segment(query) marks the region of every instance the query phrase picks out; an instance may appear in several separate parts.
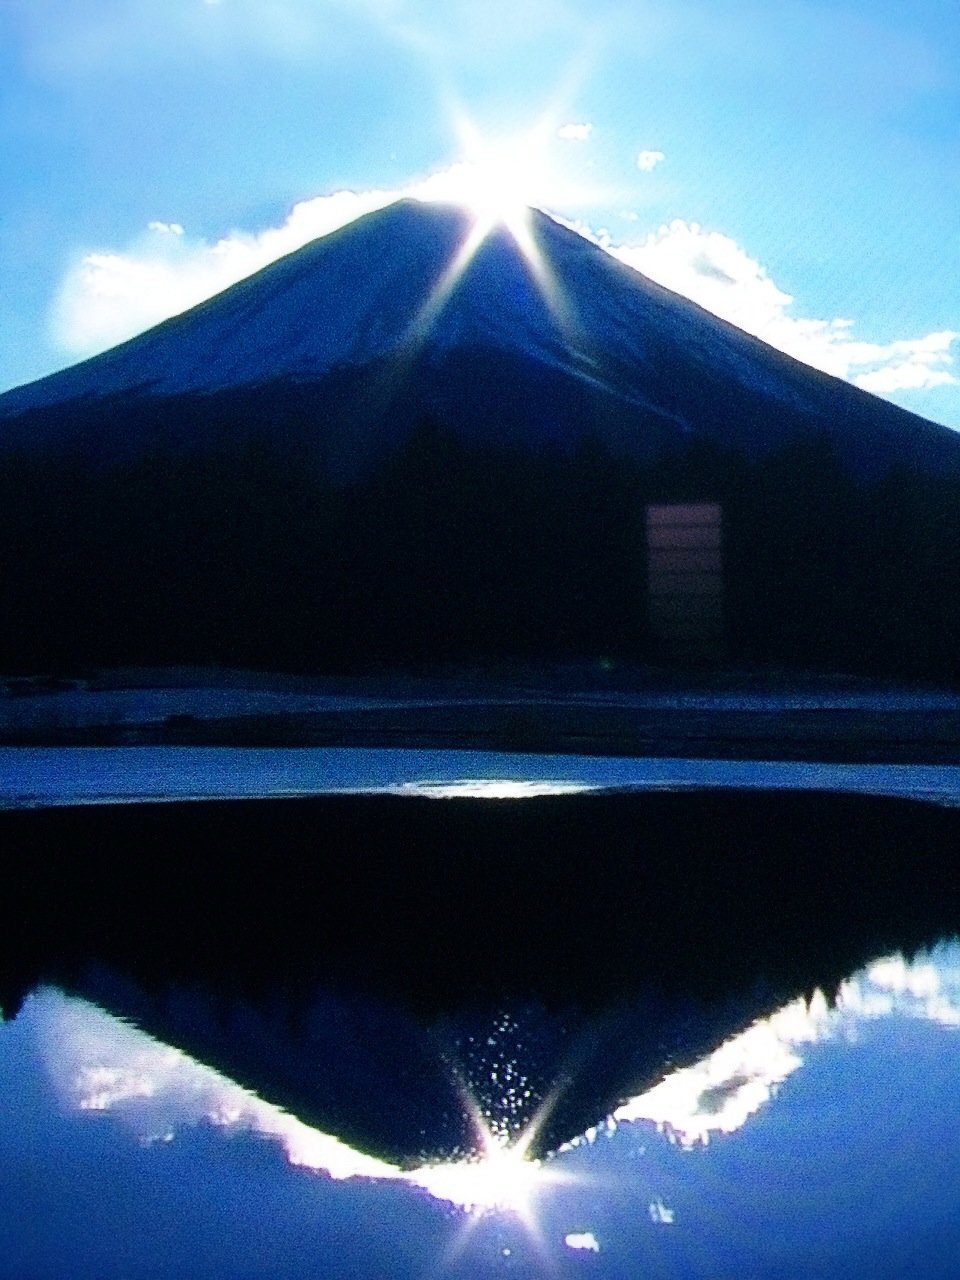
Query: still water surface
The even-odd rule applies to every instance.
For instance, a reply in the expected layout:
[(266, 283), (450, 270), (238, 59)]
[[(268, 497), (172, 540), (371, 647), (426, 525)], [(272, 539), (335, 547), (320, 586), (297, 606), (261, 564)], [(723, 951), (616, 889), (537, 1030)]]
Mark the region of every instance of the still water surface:
[(767, 760), (653, 758), (439, 749), (386, 748), (116, 747), (0, 747), (0, 810), (69, 805), (351, 793), (386, 793), (517, 798), (605, 789), (645, 791), (717, 788), (742, 790), (813, 791), (916, 798), (951, 806), (960, 805), (960, 766), (953, 764), (855, 764)]
[[(0, 1028), (0, 1275), (19, 1278), (400, 1276), (955, 1277), (960, 1265), (960, 944), (946, 940), (922, 955), (880, 957), (843, 983), (835, 1001), (798, 999), (733, 1037), (696, 1064), (674, 1073), (541, 1161), (523, 1160), (523, 1138), (508, 1149), (491, 1133), (483, 1158), (404, 1170), (354, 1150), (96, 1006), (47, 986), (33, 991), (15, 1019)], [(503, 1087), (522, 1080), (522, 1062), (497, 1061)], [(503, 1015), (522, 1026), (523, 1010)]]

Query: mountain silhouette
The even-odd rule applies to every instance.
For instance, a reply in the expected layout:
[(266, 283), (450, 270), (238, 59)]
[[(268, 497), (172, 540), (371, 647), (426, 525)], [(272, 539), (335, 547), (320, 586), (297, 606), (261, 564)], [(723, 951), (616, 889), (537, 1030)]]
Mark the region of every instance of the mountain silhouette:
[[(91, 360), (0, 396), (0, 669), (32, 672), (97, 665), (212, 664), (323, 671), (509, 659), (619, 658), (673, 664), (685, 651), (662, 618), (687, 617), (685, 592), (702, 590), (713, 599), (701, 659), (953, 679), (960, 648), (960, 436), (800, 363), (652, 282), (542, 212), (529, 212), (529, 238), (499, 226), (479, 241), (465, 210), (404, 199), (315, 241), (206, 302)], [(710, 504), (714, 541), (709, 581), (692, 573), (677, 587), (675, 557), (655, 572), (649, 553), (651, 505)]]
[[(600, 247), (539, 211), (528, 211), (534, 263), (504, 226), (482, 240), (454, 281), (447, 281), (471, 232), (471, 216), (458, 207), (406, 199), (367, 215), (270, 265), (215, 297), (90, 360), (0, 396), (0, 440), (45, 443), (62, 435), (71, 440), (103, 408), (129, 448), (146, 400), (161, 401), (168, 432), (191, 440), (182, 418), (195, 416), (195, 398), (219, 400), (295, 391), (322, 415), (323, 456), (351, 475), (400, 446), (424, 412), (482, 441), (571, 448), (586, 437), (598, 438), (615, 453), (645, 459), (693, 436), (760, 457), (796, 437), (825, 436), (849, 464), (871, 472), (896, 460), (933, 468), (959, 456), (960, 437), (792, 359), (615, 260)], [(34, 411), (56, 408), (55, 426), (42, 430)]]

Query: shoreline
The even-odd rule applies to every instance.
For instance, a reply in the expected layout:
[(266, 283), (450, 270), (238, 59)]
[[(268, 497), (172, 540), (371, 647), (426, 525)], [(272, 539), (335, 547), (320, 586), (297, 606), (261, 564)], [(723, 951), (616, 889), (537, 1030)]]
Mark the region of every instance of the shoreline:
[(188, 691), (185, 697), (167, 697), (145, 709), (138, 693), (109, 704), (72, 694), (68, 706), (42, 698), (8, 699), (0, 707), (0, 745), (7, 747), (167, 747), (455, 749), (648, 758), (699, 758), (735, 760), (783, 760), (834, 763), (960, 764), (960, 705), (889, 706), (879, 697), (873, 706), (732, 706), (720, 699), (695, 705), (659, 705), (613, 697), (601, 701), (582, 695), (548, 699), (455, 699), (376, 701), (338, 698), (325, 705), (246, 709), (228, 701), (212, 706), (205, 692)]

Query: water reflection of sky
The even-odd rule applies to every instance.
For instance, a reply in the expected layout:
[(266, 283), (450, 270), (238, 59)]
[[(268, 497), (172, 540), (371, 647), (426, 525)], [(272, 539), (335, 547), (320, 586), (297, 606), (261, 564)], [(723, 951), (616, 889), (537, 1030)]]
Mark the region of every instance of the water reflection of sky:
[(960, 1245), (960, 945), (944, 945), (908, 963), (901, 956), (879, 960), (845, 983), (833, 1008), (821, 997), (793, 1003), (736, 1036), (695, 1066), (674, 1073), (540, 1165), (521, 1160), (491, 1140), (487, 1161), (402, 1172), (315, 1131), (209, 1069), (86, 1003), (49, 988), (34, 992), (15, 1021), (0, 1028), (0, 1185), (0, 1275), (40, 1277), (440, 1275), (889, 1276), (954, 1276)]
[(115, 802), (313, 795), (363, 792), (513, 798), (606, 788), (623, 790), (738, 789), (806, 790), (911, 797), (951, 806), (960, 805), (960, 766), (716, 759), (683, 759), (412, 748), (96, 747), (0, 747), (0, 809)]

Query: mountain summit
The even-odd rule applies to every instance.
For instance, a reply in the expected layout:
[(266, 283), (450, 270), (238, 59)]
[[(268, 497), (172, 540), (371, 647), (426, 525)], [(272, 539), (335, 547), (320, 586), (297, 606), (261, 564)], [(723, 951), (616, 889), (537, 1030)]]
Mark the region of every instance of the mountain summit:
[[(494, 229), (467, 258), (472, 218), (460, 208), (402, 199), (298, 250), (216, 296), (95, 358), (0, 396), (0, 441), (68, 439), (87, 426), (107, 444), (114, 423), (128, 449), (147, 401), (164, 400), (163, 416), (175, 436), (185, 402), (194, 423), (198, 395), (212, 412), (216, 401), (229, 402), (231, 419), (248, 416), (235, 397), (248, 392), (259, 417), (265, 392), (275, 397), (270, 419), (276, 423), (278, 397), (293, 397), (300, 418), (306, 406), (323, 412), (330, 464), (354, 475), (404, 440), (415, 422), (427, 416), (469, 437), (568, 448), (590, 435), (615, 452), (645, 459), (678, 442), (698, 437), (753, 457), (766, 455), (792, 438), (825, 436), (856, 471), (875, 472), (895, 460), (932, 468), (960, 453), (957, 435), (795, 361), (653, 282), (542, 212), (530, 210), (527, 254), (505, 228)], [(38, 431), (31, 415), (39, 409), (50, 426)]]

